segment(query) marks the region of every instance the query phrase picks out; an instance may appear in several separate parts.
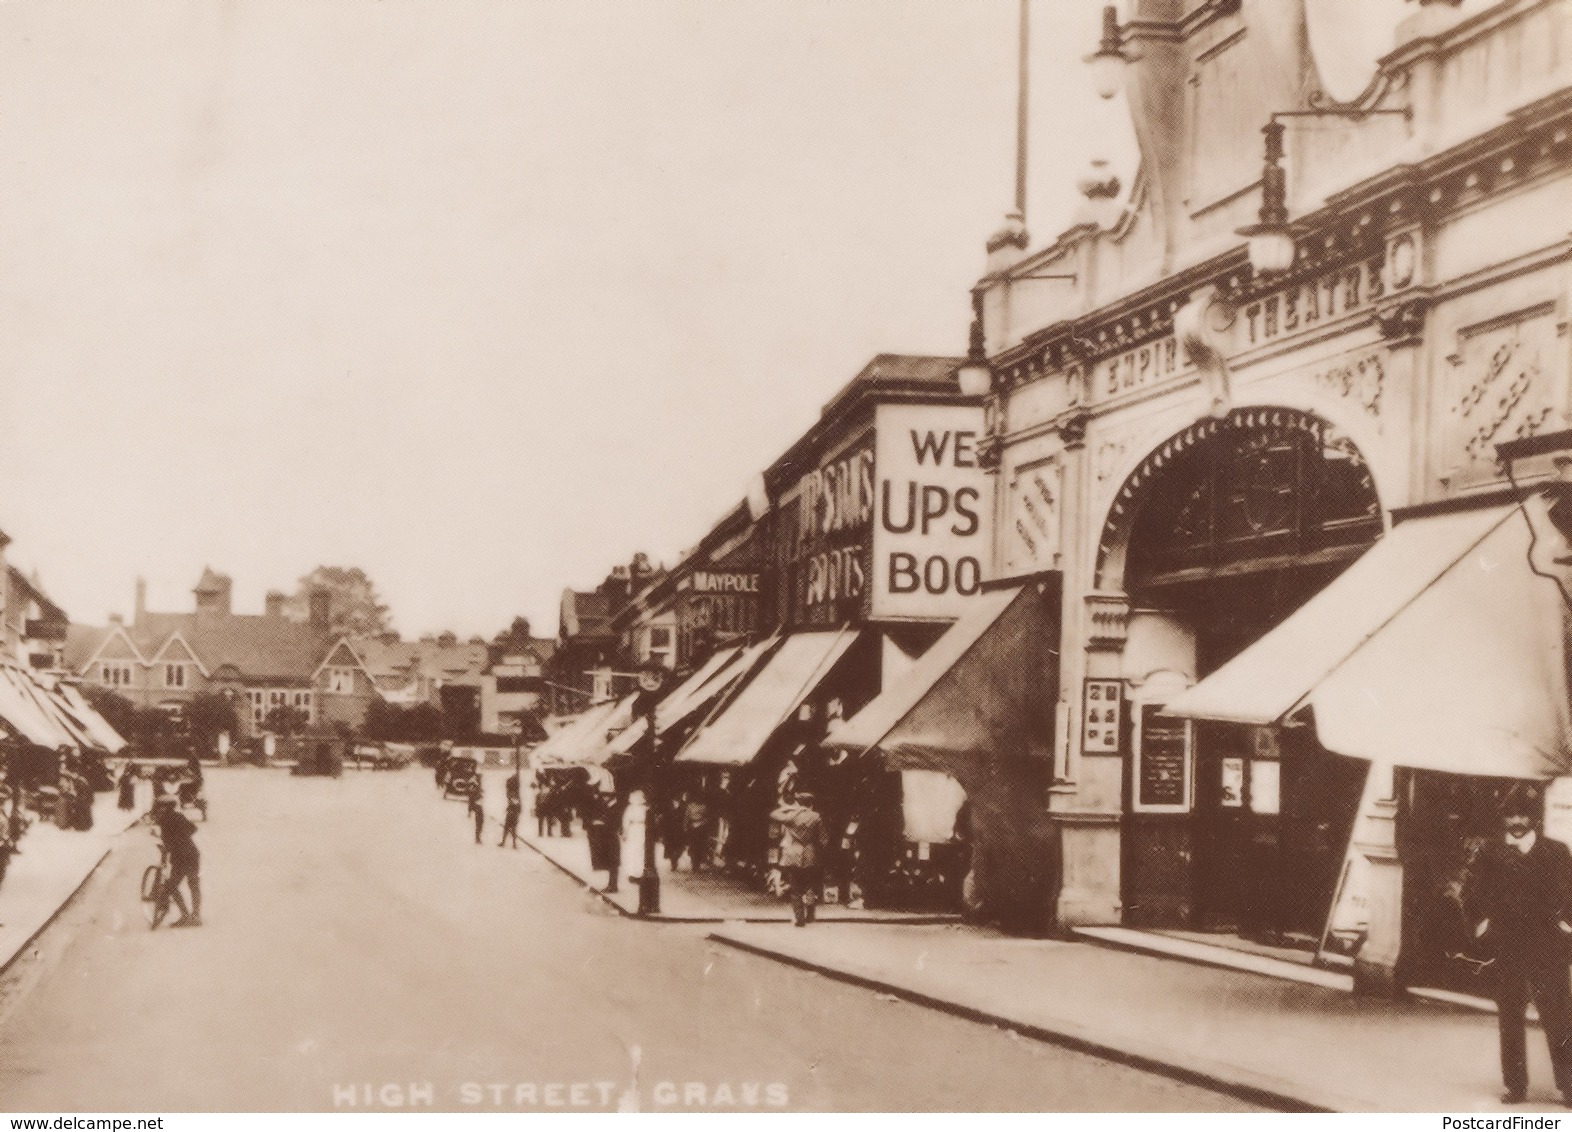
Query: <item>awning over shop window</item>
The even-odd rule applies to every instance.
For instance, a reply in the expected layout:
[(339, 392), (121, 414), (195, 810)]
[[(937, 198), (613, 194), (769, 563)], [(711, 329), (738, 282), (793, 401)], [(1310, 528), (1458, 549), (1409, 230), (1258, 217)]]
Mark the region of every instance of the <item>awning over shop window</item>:
[(676, 758), (678, 762), (736, 766), (748, 764), (758, 755), (775, 731), (784, 724), (827, 676), (857, 638), (857, 630), (847, 629), (837, 632), (809, 632), (789, 636), (765, 662), (760, 670), (718, 717), (700, 731)]
[[(946, 631), (907, 671), (851, 718), (831, 728), (826, 740), (827, 745), (860, 751), (879, 746), (913, 711), (977, 644), (981, 637), (993, 627), (1022, 593), (1020, 586), (989, 592), (976, 597), (969, 611)], [(961, 733), (971, 731), (971, 720), (959, 718), (954, 721), (956, 732), (952, 741), (965, 746), (974, 741)]]
[(543, 764), (554, 764), (570, 762), (569, 753), (587, 741), (594, 729), (605, 721), (616, 708), (616, 703), (609, 701), (591, 707), (552, 735), (532, 752), (532, 759)]
[(1169, 715), (1257, 724), (1278, 723), (1306, 705), (1311, 708), (1321, 746), (1343, 755), (1409, 767), (1505, 777), (1543, 778), (1572, 768), (1562, 599), (1555, 583), (1532, 572), (1527, 561), (1531, 534), (1520, 507), (1505, 506), (1411, 520), (1398, 526), (1318, 595), (1242, 654), (1165, 705)]
[(612, 754), (611, 744), (621, 734), (628, 730), (633, 721), (633, 710), (637, 694), (630, 694), (614, 704), (597, 722), (585, 728), (575, 740), (572, 746), (564, 750), (560, 756), (560, 761), (580, 765), (601, 766)]
[(45, 706), (41, 699), (43, 694), (28, 673), (13, 665), (0, 665), (0, 718), (9, 729), (28, 742), (53, 749), (63, 746), (76, 747), (84, 745), (80, 733), (67, 725), (58, 712)]
[(78, 688), (73, 685), (61, 683), (56, 686), (55, 691), (71, 708), (78, 719), (87, 729), (97, 744), (110, 754), (114, 754), (124, 749), (128, 743), (101, 714), (95, 709)]
[[(780, 642), (773, 637), (750, 646), (727, 649), (718, 653), (661, 702), (657, 709), (656, 719), (658, 731), (662, 734), (680, 726), (711, 706), (739, 680), (756, 667), (762, 658)], [(612, 743), (610, 754), (619, 755), (630, 752), (645, 732), (646, 723), (640, 718), (619, 734)]]

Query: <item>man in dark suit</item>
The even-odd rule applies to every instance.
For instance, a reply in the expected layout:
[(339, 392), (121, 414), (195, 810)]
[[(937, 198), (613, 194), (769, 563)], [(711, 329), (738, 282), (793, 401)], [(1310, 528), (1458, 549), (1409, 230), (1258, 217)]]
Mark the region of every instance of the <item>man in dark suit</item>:
[(1523, 1102), (1527, 1086), (1525, 1011), (1530, 995), (1536, 1005), (1549, 1047), (1556, 1082), (1564, 1102), (1572, 1106), (1572, 991), (1569, 987), (1569, 952), (1572, 948), (1572, 854), (1564, 843), (1546, 838), (1536, 830), (1531, 805), (1523, 797), (1513, 797), (1503, 808), (1503, 839), (1485, 844), (1469, 871), (1463, 896), (1475, 926), (1475, 936), (1494, 961), (1505, 1104)]

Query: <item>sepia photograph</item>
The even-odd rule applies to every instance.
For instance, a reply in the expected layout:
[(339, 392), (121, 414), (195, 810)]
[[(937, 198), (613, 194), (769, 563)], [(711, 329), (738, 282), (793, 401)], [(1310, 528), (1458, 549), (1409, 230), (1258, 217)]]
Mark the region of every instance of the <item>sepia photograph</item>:
[(0, 1119), (10, 1131), (157, 1132), (298, 1112), (328, 1125), (543, 1119), (569, 1114), (1052, 1114), (1073, 1129), (1140, 1112), (1183, 1124), (1381, 1113), (1436, 1129), (1557, 1129), (1572, 1098), (1572, 0), (0, 0)]

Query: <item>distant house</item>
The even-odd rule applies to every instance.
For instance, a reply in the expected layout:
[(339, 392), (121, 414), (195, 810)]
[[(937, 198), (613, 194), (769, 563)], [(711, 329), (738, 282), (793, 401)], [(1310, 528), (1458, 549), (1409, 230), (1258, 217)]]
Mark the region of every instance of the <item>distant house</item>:
[(575, 714), (590, 705), (625, 694), (634, 684), (629, 671), (639, 658), (628, 655), (620, 635), (612, 623), (613, 615), (630, 601), (663, 578), (666, 571), (651, 564), (645, 554), (639, 552), (628, 565), (617, 565), (593, 591), (564, 590), (559, 612), (559, 631), (555, 650), (547, 666), (548, 701), (552, 714)]
[(138, 579), (135, 615), (129, 625), (116, 617), (103, 627), (70, 625), (63, 650), (65, 667), (83, 681), (117, 693), (138, 704), (179, 715), (196, 695), (213, 691), (234, 701), (243, 734), (260, 733), (270, 713), (281, 707), (298, 710), (309, 725), (359, 726), (371, 701), (379, 696), (377, 684), (351, 643), (330, 631), (331, 595), (325, 590), (311, 595), (311, 616), (302, 624), (284, 617), (284, 594), (269, 592), (262, 615), (233, 613), (231, 578), (208, 568), (194, 588), (194, 610), (188, 613), (151, 612), (145, 608), (145, 584)]
[(481, 691), (481, 728), (484, 732), (510, 734), (520, 725), (533, 734), (547, 689), (545, 672), (556, 651), (556, 642), (548, 639), (531, 638), (527, 641), (502, 640), (490, 646), (491, 664), (483, 679)]
[(408, 705), (427, 703), (437, 707), (444, 707), (444, 688), (471, 688), (465, 695), (478, 703), (484, 676), (491, 663), (488, 648), (483, 642), (460, 642), (450, 636), (427, 636), (407, 642), (386, 634), (379, 637), (357, 638), (353, 644), (388, 703)]

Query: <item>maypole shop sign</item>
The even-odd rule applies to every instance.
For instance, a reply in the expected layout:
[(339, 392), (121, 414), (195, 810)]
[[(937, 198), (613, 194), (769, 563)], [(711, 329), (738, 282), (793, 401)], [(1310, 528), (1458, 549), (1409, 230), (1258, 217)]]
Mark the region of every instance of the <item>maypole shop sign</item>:
[(978, 465), (976, 446), (983, 427), (983, 411), (978, 407), (887, 405), (877, 408), (875, 472), (878, 481), (874, 530), (872, 618), (954, 618), (965, 611), (967, 599), (981, 591), (982, 568), (991, 538), (989, 476)]

